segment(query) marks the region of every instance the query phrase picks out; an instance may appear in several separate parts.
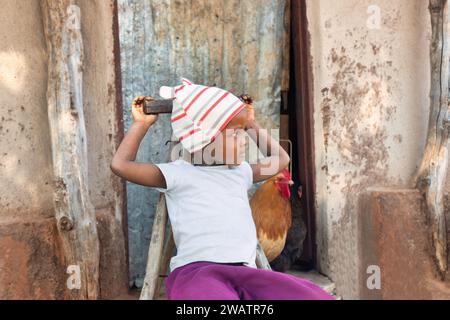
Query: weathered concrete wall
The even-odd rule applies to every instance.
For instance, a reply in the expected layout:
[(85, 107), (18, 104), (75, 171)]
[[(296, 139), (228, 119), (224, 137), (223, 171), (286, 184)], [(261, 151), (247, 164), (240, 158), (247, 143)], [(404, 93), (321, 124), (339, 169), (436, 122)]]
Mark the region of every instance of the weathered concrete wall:
[[(2, 0), (0, 4), (2, 8), (0, 16), (2, 23), (0, 30), (0, 103), (1, 120), (0, 125), (0, 173), (2, 180), (0, 187), (0, 202), (1, 212), (0, 219), (16, 219), (21, 220), (52, 216), (52, 174), (50, 146), (46, 108), (46, 87), (47, 79), (46, 50), (42, 30), (42, 22), (39, 14), (40, 8), (38, 1), (28, 2), (21, 2)], [(24, 23), (16, 23), (24, 18)]]
[(373, 2), (356, 0), (335, 1), (329, 0), (308, 0), (307, 5), (314, 79), (314, 111), (316, 175), (317, 235), (319, 264), (320, 270), (331, 277), (336, 283), (338, 293), (345, 298), (354, 298), (358, 296), (359, 284), (366, 279), (359, 279), (358, 268), (359, 261), (357, 235), (357, 202), (360, 193), (370, 186), (382, 186), (406, 188), (411, 187), (411, 179), (421, 159), (424, 147), (428, 120), (429, 92), (429, 43), (431, 31), (427, 0), (377, 1), (381, 20), (380, 29), (372, 28), (370, 22), (374, 15), (369, 9)]
[(43, 297), (54, 298), (63, 294), (64, 286), (62, 276), (54, 277), (55, 274), (62, 275), (64, 271), (58, 248), (58, 244), (55, 240), (56, 228), (53, 218), (52, 175), (51, 153), (46, 108), (46, 91), (47, 75), (46, 52), (40, 15), (39, 1), (21, 2), (1, 0), (0, 17), (2, 24), (0, 30), (0, 151), (0, 175), (2, 179), (0, 186), (0, 298), (22, 298)]
[[(206, 0), (190, 1), (168, 0), (143, 1), (138, 0), (119, 0), (124, 112), (126, 127), (130, 125), (129, 105), (135, 95), (152, 95), (158, 98), (158, 90), (161, 85), (176, 85), (180, 83), (180, 76), (186, 77), (196, 83), (221, 87), (236, 94), (247, 93), (254, 97), (257, 118), (266, 128), (279, 128), (280, 92), (281, 88), (285, 0), (244, 1), (232, 0)], [(130, 281), (141, 287), (144, 274), (153, 216), (155, 210), (158, 191), (128, 183), (127, 188), (130, 262)], [(170, 128), (169, 115), (161, 115), (158, 122), (152, 127), (142, 143), (137, 157), (138, 161), (155, 162), (165, 162), (167, 147), (163, 142), (170, 138)]]
[[(2, 179), (0, 186), (0, 299), (30, 299), (41, 298), (60, 299), (65, 297), (67, 273), (53, 215), (53, 173), (46, 97), (47, 83), (47, 59), (40, 5), (40, 1), (24, 1), (0, 0), (0, 40), (0, 175)], [(87, 122), (89, 165), (89, 184), (92, 200), (97, 212), (101, 257), (100, 265), (101, 297), (107, 298), (124, 293), (127, 289), (127, 273), (124, 235), (122, 228), (122, 187), (120, 181), (110, 171), (109, 164), (116, 147), (120, 130), (116, 110), (116, 78), (113, 45), (113, 1), (95, 1), (81, 0), (75, 3), (80, 7), (82, 21), (81, 26), (84, 44), (84, 105)]]
[[(371, 188), (361, 195), (359, 203), (359, 212), (361, 216), (358, 224), (361, 264), (361, 276), (364, 277), (360, 283), (360, 298), (367, 299), (439, 299), (448, 300), (450, 296), (450, 280), (442, 281), (436, 270), (436, 266), (430, 254), (433, 252), (429, 242), (428, 222), (424, 213), (424, 203), (421, 193), (416, 189), (403, 189)], [(368, 279), (374, 272), (367, 273), (367, 266), (379, 266), (380, 280), (378, 289), (372, 286), (376, 283)], [(367, 284), (367, 279), (369, 280), (370, 288)]]

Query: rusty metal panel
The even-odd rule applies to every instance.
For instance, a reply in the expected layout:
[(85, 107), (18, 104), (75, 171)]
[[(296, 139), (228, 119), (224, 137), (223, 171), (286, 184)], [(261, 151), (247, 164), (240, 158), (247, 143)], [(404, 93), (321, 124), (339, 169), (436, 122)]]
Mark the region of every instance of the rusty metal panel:
[[(282, 77), (284, 84), (288, 83), (286, 69), (288, 61), (285, 48), (286, 34), (289, 25), (285, 20), (286, 0), (241, 1), (237, 0), (203, 0), (191, 1), (169, 0), (119, 0), (119, 11), (125, 128), (129, 128), (130, 122), (129, 105), (134, 95), (152, 95), (156, 96), (160, 85), (178, 85), (181, 75), (197, 83), (225, 88), (236, 94), (248, 93), (254, 97), (257, 119), (268, 128), (279, 128)], [(130, 283), (141, 285), (144, 272), (152, 220), (158, 192), (128, 183), (128, 206), (130, 269)], [(169, 115), (161, 115), (158, 122), (152, 127), (143, 142), (137, 157), (137, 161), (163, 162), (168, 147), (162, 142), (170, 138)]]

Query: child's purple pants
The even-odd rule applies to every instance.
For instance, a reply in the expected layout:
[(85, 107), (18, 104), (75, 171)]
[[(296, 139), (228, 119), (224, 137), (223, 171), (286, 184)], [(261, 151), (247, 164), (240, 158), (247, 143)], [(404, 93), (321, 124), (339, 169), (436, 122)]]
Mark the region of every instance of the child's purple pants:
[(292, 275), (265, 269), (257, 269), (242, 265), (200, 261), (195, 262), (176, 268), (171, 272), (166, 280), (166, 295), (168, 300), (334, 300), (336, 299), (318, 286), (307, 280), (298, 278)]

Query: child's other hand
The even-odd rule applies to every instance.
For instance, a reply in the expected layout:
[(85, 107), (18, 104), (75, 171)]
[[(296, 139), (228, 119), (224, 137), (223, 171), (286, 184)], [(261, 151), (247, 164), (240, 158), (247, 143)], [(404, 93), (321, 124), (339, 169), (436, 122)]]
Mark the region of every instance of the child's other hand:
[(158, 114), (156, 114), (148, 115), (143, 112), (143, 105), (144, 101), (150, 101), (154, 100), (153, 98), (146, 96), (138, 96), (133, 99), (132, 106), (132, 114), (134, 122), (138, 123), (142, 123), (148, 126), (151, 126), (158, 118)]

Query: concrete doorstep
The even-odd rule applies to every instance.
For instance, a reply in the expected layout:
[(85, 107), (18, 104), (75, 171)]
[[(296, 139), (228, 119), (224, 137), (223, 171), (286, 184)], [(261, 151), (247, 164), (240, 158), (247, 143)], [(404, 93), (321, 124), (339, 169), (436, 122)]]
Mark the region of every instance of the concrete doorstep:
[(308, 280), (312, 282), (320, 287), (328, 293), (334, 296), (337, 300), (341, 300), (341, 297), (337, 296), (336, 291), (336, 287), (334, 283), (327, 277), (319, 273), (318, 271), (314, 270), (306, 272), (299, 271), (295, 270), (287, 270), (286, 273), (289, 274), (296, 276), (296, 277)]

